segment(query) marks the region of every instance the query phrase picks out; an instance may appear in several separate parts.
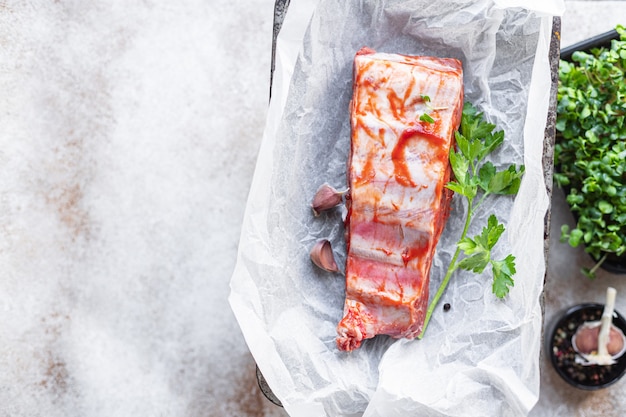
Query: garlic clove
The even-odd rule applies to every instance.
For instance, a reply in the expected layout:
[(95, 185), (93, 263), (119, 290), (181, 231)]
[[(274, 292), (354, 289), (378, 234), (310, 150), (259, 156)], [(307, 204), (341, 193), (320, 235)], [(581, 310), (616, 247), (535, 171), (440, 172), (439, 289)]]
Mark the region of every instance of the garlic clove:
[(598, 338), (601, 325), (599, 320), (594, 322), (586, 322), (580, 326), (572, 338), (572, 347), (590, 364), (607, 364), (612, 363), (626, 352), (626, 337), (622, 331), (616, 325), (611, 325), (607, 347), (608, 354), (610, 361), (605, 363), (598, 355)]
[(312, 205), (313, 212), (316, 217), (319, 216), (322, 211), (328, 210), (340, 204), (343, 199), (343, 195), (348, 191), (339, 191), (334, 188), (326, 183), (319, 187), (313, 199)]
[(572, 340), (572, 344), (576, 351), (583, 354), (590, 354), (598, 349), (598, 338), (600, 327), (600, 321), (593, 323), (585, 323), (577, 329)]
[(624, 350), (626, 343), (625, 338), (623, 333), (620, 329), (613, 325), (610, 332), (609, 341), (607, 345), (607, 349), (609, 353), (615, 358), (616, 358), (624, 354)]
[(623, 332), (612, 323), (616, 296), (616, 289), (608, 286), (606, 296), (606, 303), (604, 307), (600, 321), (590, 322), (583, 323), (572, 337), (572, 347), (586, 360), (586, 364), (609, 365), (614, 364), (616, 359), (622, 356), (626, 350), (626, 337)]
[(318, 241), (311, 250), (310, 255), (312, 262), (320, 268), (325, 270), (329, 272), (339, 272), (339, 269), (335, 261), (332, 249), (331, 243), (326, 239)]

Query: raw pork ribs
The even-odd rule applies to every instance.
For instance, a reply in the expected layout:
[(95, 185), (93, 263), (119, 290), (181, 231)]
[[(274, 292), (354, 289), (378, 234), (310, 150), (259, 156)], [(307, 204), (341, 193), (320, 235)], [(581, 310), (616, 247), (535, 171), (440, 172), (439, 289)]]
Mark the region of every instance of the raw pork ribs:
[(449, 150), (454, 143), (454, 134), (460, 123), (463, 104), (463, 78), (461, 62), (455, 59), (379, 53), (364, 47), (354, 57), (353, 97), (351, 103), (351, 150), (348, 168), (349, 194), (347, 198), (346, 238), (347, 242), (346, 281), (346, 297), (343, 318), (337, 328), (337, 344), (339, 349), (349, 351), (358, 348), (363, 340), (384, 333), (394, 338), (415, 338), (422, 329), (429, 296), (429, 276), (435, 248), (449, 214), (451, 192), (443, 186), (450, 180)]

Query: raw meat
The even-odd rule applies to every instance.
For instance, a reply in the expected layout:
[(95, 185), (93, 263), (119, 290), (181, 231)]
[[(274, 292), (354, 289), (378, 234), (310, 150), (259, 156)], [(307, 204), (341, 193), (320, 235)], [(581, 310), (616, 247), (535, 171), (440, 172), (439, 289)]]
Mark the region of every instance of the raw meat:
[(346, 279), (346, 297), (343, 318), (337, 328), (337, 344), (339, 349), (349, 351), (358, 348), (363, 340), (384, 333), (394, 338), (415, 338), (421, 330), (428, 302), (430, 270), (436, 246), (449, 214), (451, 192), (444, 187), (450, 178), (449, 152), (454, 143), (454, 134), (460, 123), (463, 101), (463, 79), (461, 62), (455, 59), (379, 53), (364, 47), (356, 55), (354, 63), (353, 97), (351, 103), (351, 153), (348, 165), (349, 194), (347, 198), (346, 240), (347, 244)]

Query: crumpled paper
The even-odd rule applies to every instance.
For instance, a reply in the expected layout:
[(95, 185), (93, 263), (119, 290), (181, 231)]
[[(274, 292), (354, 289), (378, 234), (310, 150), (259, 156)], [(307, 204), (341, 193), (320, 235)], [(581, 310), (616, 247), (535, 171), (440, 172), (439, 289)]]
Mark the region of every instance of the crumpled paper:
[[(524, 416), (538, 399), (541, 328), (540, 298), (544, 279), (543, 226), (548, 203), (541, 161), (550, 87), (548, 52), (553, 14), (562, 11), (562, 1), (543, 1), (525, 7), (506, 1), (319, 1), (292, 2), (278, 39), (276, 69), (268, 118), (243, 222), (237, 263), (231, 282), (230, 303), (255, 360), (272, 389), (291, 416)], [(330, 239), (340, 266), (346, 261), (342, 208), (314, 217), (309, 203), (320, 184), (326, 182), (338, 188), (346, 187), (346, 164), (350, 142), (349, 105), (352, 91), (352, 63), (355, 52), (364, 46), (383, 52), (459, 58), (464, 64), (465, 98), (484, 112), (487, 118), (505, 132), (505, 142), (491, 160), (498, 167), (524, 163), (526, 171), (519, 194), (515, 198), (497, 196), (487, 200), (475, 216), (469, 235), (478, 234), (493, 212), (508, 228), (492, 254), (499, 259), (512, 252), (518, 260), (514, 287), (504, 301), (492, 295), (490, 271), (480, 275), (457, 270), (440, 304), (451, 303), (450, 311), (436, 310), (423, 340), (395, 340), (382, 335), (367, 341), (356, 352), (340, 352), (335, 345), (336, 326), (342, 316), (344, 299), (344, 277), (321, 271), (309, 260), (309, 250), (318, 239)], [(461, 198), (454, 197), (451, 215), (438, 245), (431, 273), (431, 299), (442, 279), (460, 234), (466, 208)]]

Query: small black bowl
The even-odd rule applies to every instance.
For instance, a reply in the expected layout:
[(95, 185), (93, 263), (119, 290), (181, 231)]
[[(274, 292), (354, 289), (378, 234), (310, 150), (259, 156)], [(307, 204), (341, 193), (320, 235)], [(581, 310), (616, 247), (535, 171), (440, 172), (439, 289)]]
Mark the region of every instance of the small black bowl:
[[(604, 305), (595, 303), (586, 303), (571, 307), (557, 317), (546, 340), (547, 353), (555, 370), (566, 382), (575, 387), (584, 390), (596, 390), (610, 386), (619, 380), (626, 371), (626, 353), (618, 358), (616, 363), (612, 365), (583, 365), (576, 362), (577, 353), (572, 346), (571, 339), (580, 325), (588, 321), (598, 321), (602, 316)], [(626, 334), (626, 320), (615, 310), (612, 323)]]

